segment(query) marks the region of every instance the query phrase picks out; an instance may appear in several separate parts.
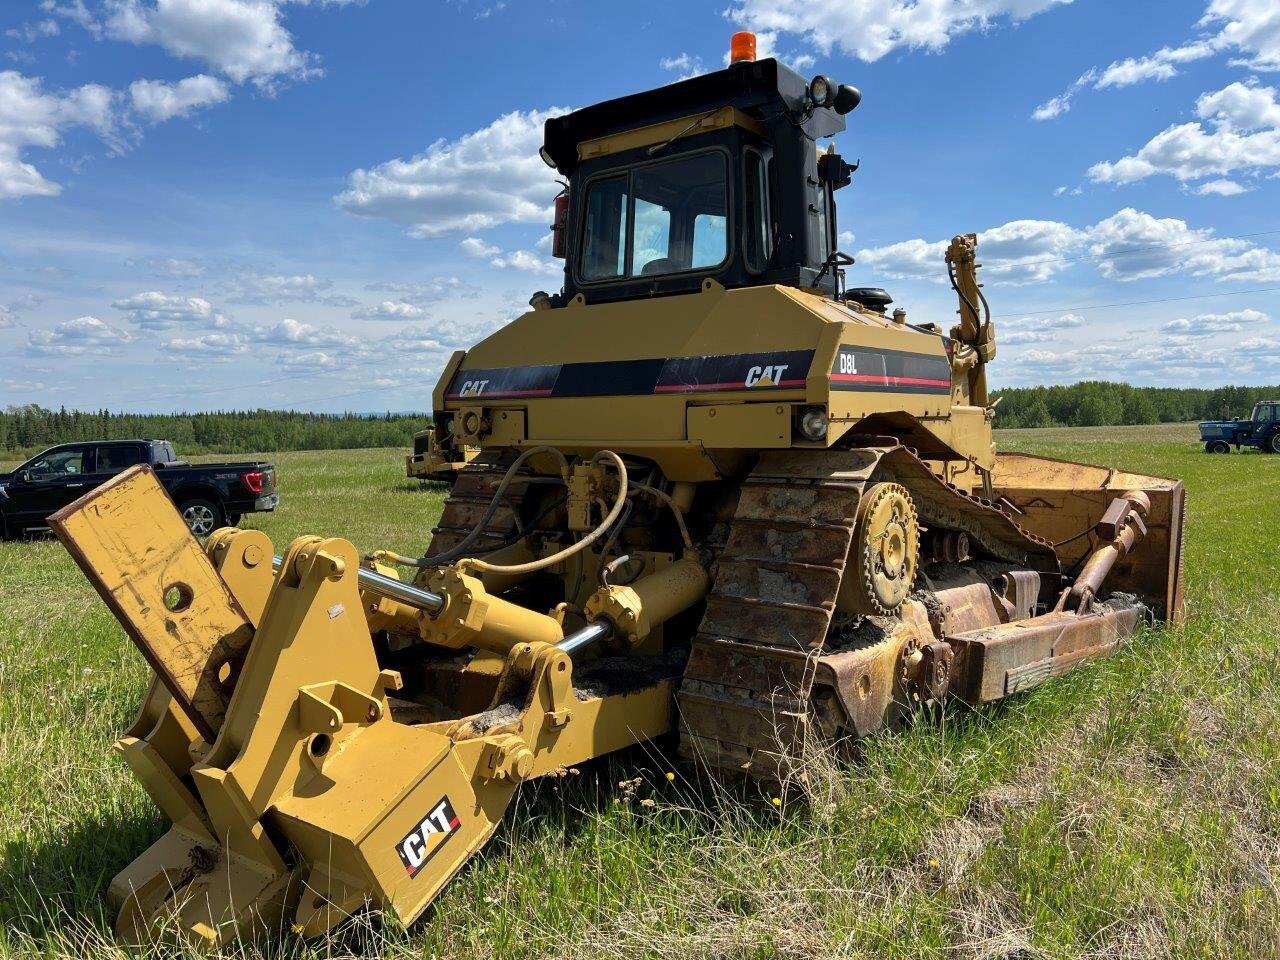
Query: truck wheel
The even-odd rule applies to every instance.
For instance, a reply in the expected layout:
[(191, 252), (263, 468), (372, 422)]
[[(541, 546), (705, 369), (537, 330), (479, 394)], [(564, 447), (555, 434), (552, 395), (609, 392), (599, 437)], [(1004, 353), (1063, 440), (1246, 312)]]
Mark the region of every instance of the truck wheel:
[(183, 502), (179, 507), (179, 511), (183, 519), (193, 534), (199, 537), (207, 536), (215, 530), (223, 526), (224, 522), (221, 508), (211, 501), (201, 498), (194, 498)]
[(1231, 445), (1225, 440), (1212, 440), (1205, 444), (1206, 452), (1214, 454), (1229, 454), (1231, 451)]
[(1264, 451), (1275, 454), (1280, 454), (1280, 429), (1269, 435), (1264, 441), (1262, 446)]

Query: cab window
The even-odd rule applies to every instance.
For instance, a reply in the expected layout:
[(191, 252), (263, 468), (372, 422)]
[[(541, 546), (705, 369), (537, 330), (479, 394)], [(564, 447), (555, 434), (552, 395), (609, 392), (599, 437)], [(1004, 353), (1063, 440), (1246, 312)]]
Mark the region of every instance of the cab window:
[(587, 187), (579, 271), (584, 281), (656, 276), (721, 266), (728, 256), (728, 164), (724, 153), (716, 152), (687, 156), (641, 166), (620, 175), (598, 179)]
[(33, 479), (50, 479), (83, 474), (85, 470), (85, 451), (78, 449), (58, 451), (42, 457), (32, 462), (26, 469)]
[(116, 446), (103, 446), (96, 448), (97, 454), (95, 472), (118, 472), (142, 462), (142, 452), (141, 447), (134, 445)]
[(831, 246), (829, 220), (829, 209), (830, 193), (822, 183), (815, 183), (812, 190), (813, 201), (811, 211), (816, 217), (817, 250), (818, 264), (825, 264), (831, 254)]
[(629, 208), (628, 181), (626, 177), (614, 177), (593, 183), (587, 194), (581, 273), (585, 280), (600, 280), (624, 276), (627, 229), (627, 216)]
[(1253, 419), (1256, 422), (1270, 422), (1277, 419), (1276, 414), (1277, 407), (1273, 404), (1259, 404), (1255, 409)]
[(744, 211), (745, 227), (744, 234), (746, 267), (753, 272), (758, 273), (764, 270), (772, 253), (772, 233), (769, 213), (767, 167), (763, 156), (758, 150), (748, 149), (744, 156)]

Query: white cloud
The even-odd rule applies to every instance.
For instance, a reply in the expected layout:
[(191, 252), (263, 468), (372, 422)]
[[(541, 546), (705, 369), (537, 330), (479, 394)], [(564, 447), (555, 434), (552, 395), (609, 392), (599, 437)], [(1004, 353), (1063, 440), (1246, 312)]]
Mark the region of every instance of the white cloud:
[[(1156, 217), (1127, 207), (1089, 227), (1078, 228), (1055, 221), (1014, 221), (982, 232), (979, 236), (980, 257), (987, 280), (1014, 284), (1046, 281), (1078, 261), (1095, 261), (1098, 272), (1107, 279), (1125, 281), (1153, 278), (1178, 273), (1225, 281), (1271, 282), (1280, 280), (1280, 254), (1246, 240), (1215, 237), (1211, 229), (1193, 228), (1180, 219)], [(948, 243), (917, 238), (857, 252), (858, 265), (878, 277), (947, 280), (943, 256)]]
[(1051, 119), (1066, 111), (1074, 95), (1090, 83), (1095, 90), (1125, 87), (1148, 81), (1163, 81), (1179, 75), (1179, 66), (1230, 51), (1244, 55), (1230, 64), (1260, 71), (1280, 71), (1280, 6), (1272, 0), (1211, 0), (1197, 28), (1217, 28), (1217, 32), (1204, 35), (1175, 47), (1164, 47), (1152, 54), (1117, 60), (1101, 71), (1092, 68), (1079, 78), (1064, 93), (1045, 102), (1032, 115), (1037, 120)]
[[(537, 251), (525, 250), (516, 250), (503, 253), (500, 247), (486, 242), (476, 237), (468, 237), (459, 243), (459, 250), (470, 257), (488, 260), (494, 266), (501, 269), (512, 269), (549, 275), (562, 273), (564, 268), (560, 262)], [(539, 251), (549, 248), (549, 235), (538, 242)]]
[(499, 247), (488, 243), (477, 237), (467, 237), (459, 243), (459, 250), (468, 256), (478, 258), (491, 258), (501, 252)]
[(161, 345), (159, 349), (167, 354), (176, 355), (180, 358), (200, 359), (206, 361), (223, 361), (247, 353), (249, 349), (249, 342), (247, 337), (238, 332), (227, 331), (211, 333), (195, 337), (174, 338)]
[(426, 314), (426, 310), (421, 306), (403, 301), (385, 300), (378, 304), (352, 313), (354, 319), (405, 322), (420, 319)]
[(473, 297), (478, 293), (478, 289), (456, 277), (435, 277), (429, 280), (408, 282), (398, 281), (367, 284), (365, 289), (374, 292), (385, 292), (395, 294), (400, 300), (418, 305), (434, 302), (454, 297)]
[(1280, 69), (1280, 9), (1273, 0), (1212, 0), (1199, 25), (1205, 26), (1222, 24), (1217, 40), (1245, 55), (1244, 65), (1256, 70), (1272, 71)]
[[(1031, 283), (1049, 279), (1068, 265), (1063, 259), (1083, 241), (1084, 233), (1057, 221), (1018, 220), (982, 231), (978, 237), (986, 278), (1012, 283)], [(947, 241), (928, 242), (922, 239), (913, 239), (877, 248), (868, 248), (858, 251), (855, 258), (859, 264), (887, 277), (934, 277), (945, 281), (944, 255)]]
[(153, 122), (161, 122), (176, 117), (185, 117), (196, 109), (227, 101), (230, 96), (230, 89), (224, 81), (201, 73), (173, 83), (155, 80), (137, 80), (130, 85), (129, 92), (133, 108), (139, 115)]
[(1254, 309), (1245, 309), (1221, 314), (1202, 314), (1192, 318), (1175, 319), (1162, 325), (1160, 329), (1165, 332), (1177, 335), (1196, 337), (1227, 333), (1240, 333), (1248, 326), (1269, 322), (1270, 315)]
[(1029, 283), (1047, 280), (1067, 266), (1061, 260), (1077, 246), (1082, 238), (1081, 232), (1063, 223), (1043, 220), (1018, 220), (981, 232), (979, 240), (986, 277), (1010, 283)]
[(1035, 343), (1045, 343), (1054, 341), (1060, 331), (1083, 327), (1086, 322), (1084, 317), (1073, 313), (1067, 313), (1057, 317), (1029, 317), (1002, 320), (999, 324), (998, 341), (1001, 346), (1012, 346)]
[(558, 191), (554, 174), (539, 157), (544, 123), (550, 117), (568, 112), (563, 107), (541, 111), (507, 113), (483, 128), (451, 141), (439, 139), (424, 152), (408, 160), (394, 159), (367, 170), (359, 168), (348, 175), (348, 188), (334, 199), (344, 209), (363, 216), (384, 218), (405, 226), (411, 235), (425, 238), (466, 231), (473, 232), (506, 223), (550, 222), (551, 202)]
[(1069, 111), (1072, 100), (1077, 93), (1096, 78), (1096, 71), (1091, 69), (1081, 76), (1063, 93), (1038, 106), (1032, 113), (1032, 119), (1040, 121), (1053, 119)]
[(555, 275), (562, 274), (564, 270), (563, 264), (558, 260), (542, 256), (535, 252), (527, 250), (513, 250), (505, 253), (493, 259), (492, 264), (498, 268), (511, 269), (546, 275)]
[(116, 132), (118, 119), (115, 107), (116, 93), (98, 84), (87, 84), (63, 94), (46, 93), (39, 78), (32, 78), (15, 71), (0, 71), (0, 199), (28, 196), (57, 196), (62, 186), (47, 179), (32, 165), (22, 159), (22, 152), (29, 147), (51, 148), (59, 144), (63, 129), (75, 126), (89, 127), (116, 149), (121, 145)]
[(492, 332), (506, 320), (485, 320), (469, 315), (464, 317), (442, 320), (427, 324), (399, 329), (389, 337), (378, 342), (377, 349), (390, 355), (425, 355), (430, 356), (449, 353), (456, 349), (469, 347)]
[(1094, 89), (1121, 88), (1151, 80), (1162, 81), (1178, 76), (1178, 66), (1213, 56), (1222, 48), (1217, 40), (1197, 40), (1175, 48), (1165, 47), (1150, 56), (1124, 58), (1111, 64), (1098, 76)]
[(1089, 231), (1089, 253), (1098, 260), (1098, 270), (1105, 278), (1126, 281), (1164, 276), (1176, 272), (1226, 281), (1272, 282), (1280, 279), (1280, 254), (1245, 240), (1213, 237), (1212, 229), (1192, 228), (1180, 219), (1154, 217), (1127, 207), (1100, 222)]
[[(1229, 314), (1210, 314), (1166, 324), (1159, 336), (1143, 336), (1123, 345), (1122, 349), (1099, 349), (1095, 341), (1083, 346), (1066, 346), (1055, 349), (1012, 349), (999, 371), (1003, 382), (1039, 383), (1102, 379), (1140, 384), (1184, 385), (1191, 383), (1206, 385), (1227, 382), (1273, 382), (1280, 373), (1280, 339), (1274, 335), (1236, 336), (1242, 331), (1255, 331), (1270, 318), (1256, 310), (1244, 310)], [(1211, 336), (1222, 332), (1228, 336)]]
[(58, 36), (60, 32), (59, 24), (54, 19), (45, 19), (40, 21), (24, 23), (20, 28), (11, 28), (5, 31), (5, 36), (31, 44), (40, 39)]
[(148, 80), (134, 81), (127, 94), (93, 82), (62, 93), (45, 91), (41, 79), (10, 70), (0, 72), (0, 200), (30, 196), (58, 196), (62, 186), (48, 179), (33, 165), (22, 158), (26, 148), (53, 148), (60, 144), (64, 131), (73, 127), (88, 127), (115, 153), (124, 153), (140, 137), (139, 118), (153, 123), (188, 114), (191, 110), (227, 99), (229, 92), (222, 80), (202, 75), (171, 83)]
[(45, 12), (53, 14), (75, 23), (96, 37), (101, 36), (101, 24), (87, 8), (84, 0), (67, 0), (67, 2), (58, 2), (58, 0), (41, 0), (40, 9)]
[(113, 307), (123, 312), (129, 321), (146, 330), (162, 330), (181, 325), (203, 326), (213, 328), (222, 327), (228, 324), (227, 318), (215, 310), (210, 302), (200, 297), (188, 297), (165, 294), (158, 291), (148, 291), (111, 302)]
[(777, 33), (795, 34), (827, 56), (833, 47), (871, 63), (899, 48), (925, 48), (935, 52), (945, 47), (953, 36), (976, 30), (985, 30), (998, 20), (1021, 21), (1070, 0), (864, 0), (854, 5), (845, 0), (735, 0), (727, 13), (733, 20), (771, 40)]
[(1166, 47), (1149, 56), (1127, 58), (1113, 62), (1103, 70), (1091, 68), (1080, 76), (1061, 94), (1038, 106), (1032, 113), (1032, 119), (1041, 121), (1056, 118), (1069, 110), (1073, 99), (1080, 91), (1090, 86), (1095, 90), (1126, 87), (1150, 80), (1161, 81), (1171, 79), (1179, 74), (1177, 66), (1212, 56), (1222, 48), (1216, 41), (1200, 40), (1175, 48)]
[(1218, 179), (1201, 184), (1195, 192), (1200, 195), (1214, 195), (1226, 197), (1235, 196), (1249, 192), (1250, 189), (1234, 181), (1227, 179)]
[(60, 323), (51, 328), (31, 331), (28, 336), (27, 352), (33, 355), (56, 356), (73, 356), (91, 353), (96, 355), (111, 353), (116, 346), (129, 343), (134, 339), (127, 331), (110, 325), (93, 316), (83, 316)]
[(140, 44), (156, 44), (173, 56), (200, 61), (237, 83), (251, 82), (268, 89), (281, 80), (305, 80), (321, 74), (314, 55), (295, 48), (292, 37), (281, 23), (281, 2), (275, 0), (109, 0), (101, 29), (109, 38)]
[(1197, 115), (1218, 125), (1242, 131), (1280, 127), (1280, 105), (1276, 99), (1276, 89), (1268, 87), (1261, 87), (1239, 82), (1234, 82), (1214, 93), (1202, 95), (1197, 101), (1196, 108)]
[(205, 273), (204, 265), (195, 261), (183, 259), (158, 257), (159, 258), (131, 259), (125, 262), (129, 267), (142, 267), (156, 274), (168, 277), (181, 278), (189, 278), (201, 276)]
[(13, 318), (37, 307), (45, 302), (45, 298), (37, 295), (28, 293), (18, 297), (6, 305), (5, 309), (10, 317)]
[(326, 350), (341, 351), (341, 355), (349, 357), (365, 352), (365, 341), (336, 328), (309, 324), (289, 317), (274, 324), (264, 325), (228, 324), (225, 329), (198, 336), (171, 339), (162, 346), (162, 350), (195, 358), (224, 359), (246, 353), (252, 348), (275, 348), (277, 361), (288, 364), (293, 358), (311, 356)]
[(338, 296), (328, 293), (332, 286), (332, 281), (318, 278), (312, 274), (294, 275), (259, 274), (250, 272), (233, 276), (229, 282), (229, 297), (233, 302), (259, 305), (292, 302), (323, 303), (334, 306), (354, 306), (358, 303), (345, 296)]
[(1236, 81), (1217, 92), (1202, 95), (1197, 102), (1197, 114), (1213, 128), (1208, 130), (1200, 121), (1173, 125), (1158, 134), (1134, 154), (1115, 161), (1095, 164), (1087, 173), (1094, 182), (1125, 184), (1162, 174), (1184, 181), (1228, 174), (1236, 171), (1280, 168), (1280, 108), (1274, 88), (1250, 86)]
[(658, 62), (662, 70), (678, 73), (677, 80), (683, 80), (705, 73), (702, 58), (683, 52), (674, 57), (664, 57)]
[(255, 341), (264, 344), (281, 346), (340, 347), (357, 350), (363, 342), (359, 339), (332, 327), (319, 327), (295, 320), (286, 318), (273, 326), (255, 329), (252, 336)]
[(862, 268), (868, 269), (877, 275), (890, 278), (924, 277), (934, 275), (942, 271), (943, 256), (947, 245), (945, 241), (930, 242), (917, 238), (877, 247), (860, 249), (855, 255), (855, 259)]
[(278, 363), (284, 368), (296, 371), (314, 371), (318, 372), (335, 369), (341, 366), (341, 359), (338, 355), (325, 351), (308, 351), (303, 353), (293, 354), (281, 354), (278, 358)]
[(446, 343), (434, 329), (422, 327), (416, 328), (405, 328), (379, 344), (384, 348), (387, 348), (396, 355), (410, 354), (414, 355), (450, 352), (456, 347), (451, 343)]

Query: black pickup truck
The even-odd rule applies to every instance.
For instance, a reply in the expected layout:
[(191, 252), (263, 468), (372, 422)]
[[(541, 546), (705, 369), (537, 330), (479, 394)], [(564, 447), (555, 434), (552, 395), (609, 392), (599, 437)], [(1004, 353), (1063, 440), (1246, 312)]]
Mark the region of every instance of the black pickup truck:
[(273, 464), (265, 462), (218, 463), (194, 465), (178, 459), (170, 442), (161, 440), (128, 440), (67, 443), (51, 447), (7, 474), (0, 472), (0, 537), (14, 537), (30, 529), (47, 527), (47, 517), (113, 476), (136, 464), (150, 464), (194, 534), (204, 536), (221, 526), (237, 524), (244, 513), (274, 510), (279, 501)]

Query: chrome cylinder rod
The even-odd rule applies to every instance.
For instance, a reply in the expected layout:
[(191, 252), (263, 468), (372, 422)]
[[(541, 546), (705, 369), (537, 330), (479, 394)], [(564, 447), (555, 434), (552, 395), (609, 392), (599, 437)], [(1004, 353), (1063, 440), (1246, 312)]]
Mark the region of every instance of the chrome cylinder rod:
[[(431, 614), (437, 614), (443, 609), (445, 602), (442, 596), (365, 568), (361, 566), (358, 571), (358, 581), (361, 588), (384, 597), (398, 601), (414, 608), (423, 610)], [(277, 571), (283, 566), (283, 558), (276, 554), (273, 558), (273, 569)]]
[(613, 632), (614, 628), (612, 623), (606, 619), (599, 619), (567, 636), (555, 646), (571, 657), (587, 649), (596, 643), (609, 637)]

